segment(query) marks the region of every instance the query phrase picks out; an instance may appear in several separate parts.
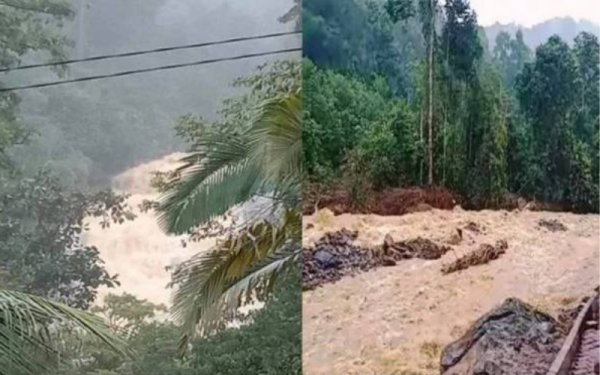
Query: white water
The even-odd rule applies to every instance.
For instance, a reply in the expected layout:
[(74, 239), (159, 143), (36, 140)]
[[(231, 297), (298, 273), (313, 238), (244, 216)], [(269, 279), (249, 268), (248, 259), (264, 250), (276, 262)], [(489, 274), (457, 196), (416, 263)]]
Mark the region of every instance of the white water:
[(196, 243), (190, 243), (185, 247), (181, 244), (184, 237), (168, 236), (159, 228), (153, 212), (141, 213), (138, 206), (145, 200), (157, 198), (157, 194), (150, 186), (153, 171), (165, 171), (173, 169), (177, 166), (177, 160), (184, 154), (173, 154), (160, 159), (134, 167), (114, 178), (112, 187), (119, 192), (131, 194), (128, 203), (138, 217), (134, 220), (120, 225), (112, 224), (110, 228), (102, 229), (97, 219), (89, 219), (90, 229), (84, 236), (85, 243), (97, 247), (109, 273), (119, 275), (120, 287), (108, 289), (100, 288), (97, 303), (101, 304), (104, 296), (109, 293), (118, 294), (127, 292), (154, 303), (163, 303), (168, 304), (171, 290), (166, 288), (171, 278), (165, 267), (180, 263), (200, 251), (205, 251), (214, 245), (215, 240), (211, 239)]

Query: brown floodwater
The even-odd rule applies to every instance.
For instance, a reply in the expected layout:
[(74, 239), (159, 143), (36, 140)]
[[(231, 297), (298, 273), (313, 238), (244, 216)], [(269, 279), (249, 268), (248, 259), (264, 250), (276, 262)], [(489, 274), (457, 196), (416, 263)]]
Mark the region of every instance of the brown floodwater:
[[(436, 210), (400, 216), (354, 215), (347, 214), (336, 216), (325, 210), (304, 218), (304, 242), (307, 247), (327, 232), (345, 228), (359, 231), (357, 243), (366, 247), (380, 245), (388, 232), (396, 240), (407, 240), (420, 236), (441, 243), (451, 242), (458, 229), (472, 222), (486, 229), (480, 233), (463, 230), (463, 240), (439, 260), (430, 261), (415, 259), (399, 262), (396, 266), (376, 269), (303, 293), (303, 357), (304, 373), (308, 375), (362, 375), (439, 374), (439, 352), (446, 345), (460, 337), (475, 320), (508, 297), (517, 297), (556, 317), (560, 308), (574, 307), (582, 296), (589, 295), (599, 283), (599, 216), (544, 212), (464, 211), (458, 207), (451, 211)], [(442, 266), (475, 249), (482, 243), (493, 244), (502, 238), (509, 244), (506, 254), (490, 263), (447, 275), (440, 273)], [(566, 231), (551, 232), (538, 226), (539, 219), (556, 219), (567, 227)]]
[(152, 172), (172, 170), (178, 166), (177, 162), (184, 154), (172, 154), (160, 159), (139, 165), (113, 178), (113, 188), (118, 192), (130, 194), (128, 203), (137, 216), (135, 220), (118, 225), (112, 224), (110, 228), (102, 229), (97, 219), (89, 219), (90, 229), (85, 235), (85, 243), (97, 247), (109, 273), (119, 275), (120, 287), (110, 289), (100, 288), (97, 303), (101, 303), (104, 296), (109, 293), (119, 294), (127, 292), (154, 303), (168, 303), (171, 292), (167, 287), (171, 277), (166, 267), (178, 264), (200, 251), (208, 250), (215, 242), (214, 238), (195, 243), (189, 243), (185, 248), (182, 244), (183, 237), (166, 235), (158, 226), (156, 216), (153, 212), (140, 212), (139, 205), (144, 201), (158, 198), (157, 194), (151, 186)]

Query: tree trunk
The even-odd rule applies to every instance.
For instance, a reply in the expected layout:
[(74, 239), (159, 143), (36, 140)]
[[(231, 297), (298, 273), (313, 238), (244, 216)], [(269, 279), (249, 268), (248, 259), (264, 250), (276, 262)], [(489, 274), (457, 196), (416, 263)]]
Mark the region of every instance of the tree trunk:
[(423, 177), (424, 155), (422, 154), (423, 150), (422, 145), (423, 145), (424, 133), (423, 113), (424, 111), (423, 106), (424, 108), (424, 103), (422, 102), (420, 106), (420, 120), (419, 139), (420, 143), (419, 144), (420, 149), (419, 152), (419, 184), (423, 184), (424, 179)]
[(429, 42), (428, 75), (429, 85), (428, 89), (429, 91), (428, 114), (428, 135), (429, 139), (428, 150), (428, 167), (429, 171), (428, 180), (428, 185), (433, 186), (433, 76), (434, 42), (435, 22), (434, 24), (435, 17), (434, 0), (430, 0), (430, 10), (431, 16), (430, 21)]

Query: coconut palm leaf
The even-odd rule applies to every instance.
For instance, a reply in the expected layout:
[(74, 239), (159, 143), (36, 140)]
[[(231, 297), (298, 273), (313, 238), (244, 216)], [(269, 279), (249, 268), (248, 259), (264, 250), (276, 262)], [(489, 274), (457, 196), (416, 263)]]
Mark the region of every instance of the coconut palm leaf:
[(220, 243), (210, 252), (198, 254), (180, 267), (174, 276), (174, 283), (178, 286), (173, 296), (172, 317), (183, 325), (184, 331), (180, 348), (184, 351), (190, 338), (196, 334), (207, 335), (213, 332), (222, 318), (236, 310), (242, 305), (256, 298), (262, 299), (268, 295), (280, 274), (293, 265), (300, 255), (301, 229), (301, 217), (297, 211), (288, 210), (283, 221), (278, 225), (265, 221), (254, 225)]
[(302, 154), (300, 116), (301, 92), (292, 94), (265, 102), (256, 112), (248, 127), (242, 131), (229, 129), (208, 133), (195, 145), (191, 154), (183, 159), (184, 165), (176, 171), (180, 177), (172, 183), (158, 205), (159, 223), (164, 230), (170, 233), (181, 234), (223, 215), (234, 206), (247, 201), (257, 194), (274, 193), (284, 202), (294, 201), (289, 197), (298, 197)]
[[(119, 354), (128, 355), (124, 341), (110, 331), (108, 326), (99, 317), (47, 299), (11, 290), (0, 289), (0, 355), (1, 363), (12, 368), (26, 373), (38, 374), (51, 365), (37, 354), (42, 353), (57, 358), (59, 353), (57, 349), (58, 344), (57, 335), (61, 329), (68, 328), (73, 332), (88, 336), (99, 341)], [(0, 375), (8, 375), (12, 372), (2, 366), (0, 370)]]
[(251, 158), (256, 159), (257, 163), (263, 166), (266, 180), (271, 182), (271, 187), (282, 196), (295, 203), (300, 195), (299, 187), (301, 186), (302, 166), (302, 158), (303, 154), (302, 146), (301, 109), (301, 92), (281, 98), (277, 98), (264, 103), (249, 133), (248, 140), (252, 154)]

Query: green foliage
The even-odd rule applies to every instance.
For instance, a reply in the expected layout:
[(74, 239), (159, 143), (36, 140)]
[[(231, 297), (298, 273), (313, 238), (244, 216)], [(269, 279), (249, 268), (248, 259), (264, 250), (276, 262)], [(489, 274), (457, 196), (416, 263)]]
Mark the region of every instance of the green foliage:
[[(19, 64), (24, 55), (37, 52), (43, 55), (49, 55), (52, 60), (60, 60), (66, 57), (65, 47), (67, 40), (56, 32), (62, 25), (64, 20), (72, 16), (72, 12), (68, 3), (61, 0), (37, 0), (24, 4), (18, 1), (0, 1), (0, 67), (4, 68), (14, 66)], [(0, 175), (3, 170), (14, 167), (13, 162), (7, 153), (9, 146), (25, 143), (29, 136), (29, 132), (25, 130), (23, 124), (19, 123), (15, 114), (19, 101), (17, 95), (2, 93), (0, 97)], [(4, 86), (0, 81), (0, 87)]]
[(527, 64), (517, 80), (517, 91), (520, 104), (529, 120), (533, 132), (534, 174), (533, 193), (547, 200), (569, 202), (576, 208), (583, 210), (597, 209), (598, 205), (597, 191), (598, 183), (592, 178), (597, 172), (592, 171), (592, 150), (596, 145), (592, 136), (598, 127), (597, 104), (587, 100), (598, 96), (598, 83), (583, 84), (584, 80), (598, 78), (598, 63), (590, 61), (598, 56), (598, 42), (596, 38), (583, 33), (576, 40), (576, 44), (573, 50), (557, 36), (551, 38), (537, 49), (534, 62)]
[[(572, 48), (557, 36), (552, 37), (532, 54), (525, 42), (522, 32), (498, 34), (493, 52), (487, 51), (487, 39), (467, 1), (453, 0), (444, 2), (391, 0), (377, 3), (346, 0), (337, 8), (328, 2), (307, 1), (304, 76), (305, 100), (303, 130), (305, 170), (311, 182), (345, 187), (358, 203), (364, 202), (365, 189), (420, 185), (429, 180), (461, 194), (475, 207), (501, 207), (508, 193), (560, 203), (579, 211), (598, 211), (598, 154), (600, 69), (598, 39), (585, 32), (576, 37)], [(379, 70), (362, 56), (382, 56), (392, 70)], [(374, 29), (387, 37), (385, 44), (365, 43)], [(390, 84), (395, 76), (403, 76), (401, 90)], [(336, 185), (332, 180), (343, 179), (344, 185)], [(418, 38), (412, 39), (415, 30), (420, 30)], [(382, 12), (388, 16), (375, 17)]]
[(356, 149), (364, 151), (362, 156), (375, 183), (375, 187), (379, 188), (396, 185), (398, 176), (398, 145), (391, 127), (392, 123), (386, 123), (382, 124), (375, 124), (366, 134)]
[(406, 20), (415, 15), (414, 5), (412, 0), (387, 0), (385, 4), (385, 8), (386, 12), (390, 15), (391, 20), (395, 23)]
[(462, 0), (447, 0), (444, 6), (446, 18), (442, 39), (444, 44), (445, 52), (445, 57), (453, 72), (458, 79), (467, 80), (474, 76), (477, 63), (483, 53), (483, 49), (479, 41), (477, 19), (475, 12), (469, 8), (468, 1)]
[(156, 312), (166, 312), (166, 306), (162, 305), (156, 305), (145, 300), (138, 300), (135, 296), (127, 293), (121, 295), (109, 294), (105, 297), (103, 306), (95, 306), (90, 310), (94, 313), (103, 316), (111, 328), (116, 331), (126, 332), (129, 335), (136, 333), (145, 322), (155, 317)]
[(302, 374), (301, 355), (301, 317), (302, 305), (299, 265), (295, 265), (275, 290), (272, 296), (267, 302), (265, 308), (253, 313), (250, 317), (251, 323), (243, 326), (239, 329), (228, 329), (215, 336), (200, 340), (194, 343), (191, 355), (190, 365), (194, 367), (194, 375), (211, 375), (215, 374), (226, 375), (258, 374), (273, 375), (285, 374), (298, 375)]
[(101, 344), (114, 355), (126, 355), (125, 343), (109, 330), (108, 326), (100, 319), (92, 314), (77, 310), (62, 304), (39, 297), (15, 291), (0, 289), (0, 374), (4, 375), (25, 374), (37, 375), (46, 370), (56, 367), (61, 361), (62, 345), (61, 334), (65, 333), (83, 336)]
[(342, 170), (342, 174), (343, 188), (350, 193), (350, 195), (354, 208), (361, 209), (365, 207), (369, 193), (372, 188), (372, 183), (373, 179), (371, 175), (370, 165), (368, 165), (363, 149), (357, 148), (348, 152)]
[(334, 171), (342, 165), (347, 151), (356, 146), (365, 135), (370, 123), (384, 120), (391, 106), (388, 102), (391, 98), (389, 91), (377, 89), (375, 84), (368, 84), (342, 74), (320, 69), (309, 61), (305, 59), (303, 73), (303, 89), (310, 94), (306, 95), (303, 107), (303, 123), (304, 167), (310, 174), (314, 174), (317, 170), (326, 171)]
[(97, 217), (101, 219), (101, 224), (106, 227), (114, 223), (120, 223), (134, 218), (125, 201), (126, 197), (107, 191), (90, 194), (67, 192), (58, 181), (47, 173), (41, 172), (34, 177), (5, 181), (0, 178), (0, 189), (3, 193), (0, 197), (0, 262), (6, 275), (4, 282), (23, 291), (53, 298), (75, 307), (86, 308), (95, 300), (97, 288), (102, 285), (110, 287), (117, 283), (116, 275), (109, 275), (104, 267), (97, 248), (83, 244), (82, 237), (87, 228), (84, 224), (85, 217)]
[[(413, 67), (410, 58), (424, 53), (420, 43), (420, 37), (413, 27), (408, 27), (400, 32), (395, 32), (392, 19), (381, 1), (329, 0), (305, 0), (303, 6), (303, 55), (319, 66), (368, 77), (376, 75), (384, 77), (393, 92), (413, 95), (411, 84)], [(398, 12), (405, 12), (398, 8)], [(400, 51), (396, 46), (401, 46)]]
[(137, 319), (137, 317), (160, 313), (160, 308), (150, 312), (148, 303), (135, 298), (124, 296), (114, 297), (126, 303), (111, 304), (113, 307), (101, 306), (102, 310), (111, 311), (116, 315), (133, 317), (125, 325), (132, 324), (136, 327), (127, 338), (127, 345), (136, 355), (128, 358), (120, 357), (100, 346), (88, 342), (76, 344), (72, 358), (86, 358), (86, 361), (65, 361), (58, 375), (77, 375), (81, 374), (96, 375), (239, 375), (254, 374), (277, 375), (282, 374), (301, 375), (301, 290), (297, 286), (300, 282), (300, 267), (296, 263), (278, 285), (271, 296), (267, 299), (264, 307), (250, 312), (240, 327), (227, 328), (209, 337), (198, 339), (192, 342), (190, 352), (183, 358), (176, 353), (181, 328), (170, 322), (154, 319)]
[(498, 67), (503, 77), (506, 87), (510, 90), (514, 90), (514, 87), (517, 75), (521, 72), (525, 64), (530, 62), (532, 58), (532, 53), (523, 40), (523, 34), (519, 29), (514, 39), (506, 32), (502, 32), (497, 35), (494, 48), (493, 55), (494, 62)]
[(221, 323), (231, 317), (239, 307), (257, 300), (264, 300), (271, 292), (280, 275), (286, 272), (300, 256), (301, 228), (301, 218), (299, 212), (288, 210), (282, 222), (277, 225), (265, 221), (254, 224), (230, 236), (210, 251), (201, 253), (180, 265), (173, 274), (173, 283), (178, 287), (173, 297), (173, 304), (171, 312), (175, 320), (183, 326), (184, 333), (180, 348), (185, 350), (190, 339), (194, 337), (197, 333), (205, 337), (222, 328)]
[[(418, 144), (418, 118), (414, 110), (406, 101), (393, 98), (384, 80), (379, 79), (366, 83), (353, 77), (318, 68), (311, 61), (305, 61), (303, 86), (311, 94), (306, 97), (303, 109), (304, 168), (315, 181), (322, 181), (322, 176), (330, 174), (340, 176), (344, 164), (351, 160), (356, 164), (366, 163), (369, 167), (369, 185), (380, 188), (402, 184), (415, 184), (417, 176), (416, 170), (424, 149)], [(352, 173), (347, 172), (346, 177), (351, 180)]]
[(240, 306), (257, 298), (262, 299), (269, 295), (280, 275), (289, 269), (300, 254), (301, 222), (298, 210), (300, 180), (302, 173), (301, 93), (293, 64), (279, 63), (266, 72), (236, 82), (251, 87), (250, 94), (225, 101), (223, 119), (209, 128), (196, 121), (186, 121), (184, 130), (180, 133), (193, 143), (191, 153), (183, 159), (184, 165), (169, 176), (173, 178), (161, 184), (164, 196), (158, 204), (159, 222), (168, 233), (193, 233), (198, 228), (224, 216), (232, 209), (253, 202), (256, 197), (266, 198), (268, 202), (267, 210), (274, 214), (266, 220), (264, 210), (233, 230), (225, 239), (208, 252), (199, 254), (175, 269), (172, 280), (177, 287), (171, 312), (176, 321), (183, 326), (183, 334), (179, 349), (185, 352), (191, 339), (197, 334), (207, 336), (223, 328)]
[(8, 0), (0, 2), (0, 66), (5, 67), (16, 65), (25, 54), (34, 51), (42, 51), (50, 56), (52, 60), (63, 60), (66, 56), (65, 47), (68, 40), (55, 31), (62, 26), (64, 21), (73, 15), (69, 2), (62, 0), (36, 0), (25, 3), (21, 1)]
[(284, 97), (272, 99), (264, 102), (245, 129), (225, 128), (207, 131), (192, 147), (192, 153), (182, 159), (184, 165), (177, 170), (176, 179), (170, 182), (158, 207), (159, 215), (159, 222), (164, 229), (171, 233), (185, 233), (200, 225), (205, 224), (225, 214), (233, 207), (249, 200), (257, 195), (274, 194), (274, 198), (293, 208), (298, 202), (297, 187), (300, 183), (302, 146), (301, 139), (301, 93), (297, 92)]

